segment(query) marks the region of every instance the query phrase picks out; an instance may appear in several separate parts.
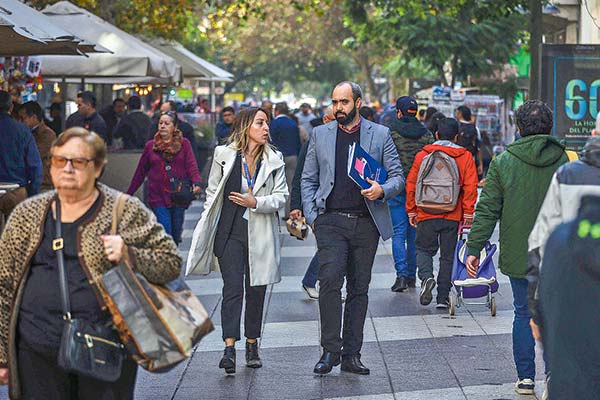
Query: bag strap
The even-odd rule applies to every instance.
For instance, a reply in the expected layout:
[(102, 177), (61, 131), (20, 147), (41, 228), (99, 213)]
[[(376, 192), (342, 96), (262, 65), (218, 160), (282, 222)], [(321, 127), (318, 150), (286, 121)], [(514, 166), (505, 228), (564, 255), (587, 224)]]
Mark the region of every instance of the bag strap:
[(55, 238), (52, 243), (52, 249), (56, 252), (59, 272), (59, 282), (60, 288), (63, 317), (66, 321), (71, 319), (70, 308), (70, 300), (68, 290), (68, 283), (66, 274), (66, 270), (64, 262), (64, 240), (62, 236), (61, 207), (58, 196), (56, 196), (55, 201)]
[(117, 235), (117, 230), (118, 224), (122, 216), (125, 204), (129, 196), (124, 193), (120, 193), (117, 197), (114, 203), (113, 208), (112, 217), (112, 221), (110, 233), (112, 235)]
[(169, 190), (173, 192), (179, 191), (178, 190), (176, 179), (173, 175), (171, 162), (169, 162), (163, 155), (162, 159), (163, 158), (165, 168), (164, 168), (167, 174), (169, 181)]

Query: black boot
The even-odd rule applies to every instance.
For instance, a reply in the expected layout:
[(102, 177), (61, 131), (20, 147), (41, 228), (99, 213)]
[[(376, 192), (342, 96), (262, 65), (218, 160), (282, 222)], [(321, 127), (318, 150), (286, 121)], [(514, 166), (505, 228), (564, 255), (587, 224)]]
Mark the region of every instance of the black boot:
[(391, 288), (392, 292), (402, 292), (408, 288), (407, 278), (403, 276), (399, 276), (401, 277), (397, 277), (395, 283)]
[(246, 354), (245, 352), (246, 360), (246, 366), (250, 368), (258, 368), (262, 367), (262, 363), (258, 351), (258, 343), (257, 341), (253, 343), (246, 342)]
[(322, 375), (331, 372), (332, 368), (340, 364), (340, 353), (335, 353), (324, 351), (319, 361), (316, 365), (314, 369), (314, 373)]
[(360, 359), (360, 355), (352, 355), (343, 357), (341, 364), (341, 370), (347, 372), (363, 375), (371, 374), (369, 368), (365, 367), (362, 363)]
[(407, 279), (407, 283), (409, 288), (415, 288), (416, 286), (416, 278), (414, 277), (408, 277)]
[(225, 346), (224, 354), (219, 364), (219, 368), (225, 369), (226, 374), (231, 374), (235, 373), (236, 367), (236, 351), (234, 346)]

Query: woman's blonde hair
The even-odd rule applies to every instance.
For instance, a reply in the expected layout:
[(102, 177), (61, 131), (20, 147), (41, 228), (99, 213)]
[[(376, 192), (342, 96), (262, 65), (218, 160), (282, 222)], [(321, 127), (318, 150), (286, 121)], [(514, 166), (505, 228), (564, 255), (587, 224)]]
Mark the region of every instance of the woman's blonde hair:
[[(231, 143), (236, 150), (244, 152), (249, 144), (249, 131), (255, 117), (259, 111), (263, 112), (267, 118), (267, 123), (270, 122), (270, 115), (263, 107), (250, 107), (239, 112), (236, 116), (232, 126), (232, 132), (229, 139), (229, 143)], [(259, 161), (266, 152), (268, 144), (264, 145), (261, 145), (257, 147), (252, 155), (254, 160), (253, 166), (253, 170), (256, 170), (256, 167)]]

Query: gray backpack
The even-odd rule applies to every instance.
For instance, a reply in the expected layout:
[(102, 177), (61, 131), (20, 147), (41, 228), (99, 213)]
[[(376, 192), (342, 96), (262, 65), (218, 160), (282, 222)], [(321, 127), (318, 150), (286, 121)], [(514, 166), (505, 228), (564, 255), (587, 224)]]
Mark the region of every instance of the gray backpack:
[(442, 151), (437, 150), (424, 157), (420, 166), (417, 179), (415, 199), (417, 207), (426, 212), (432, 214), (443, 214), (453, 211), (456, 207), (460, 193), (459, 172), (455, 159)]

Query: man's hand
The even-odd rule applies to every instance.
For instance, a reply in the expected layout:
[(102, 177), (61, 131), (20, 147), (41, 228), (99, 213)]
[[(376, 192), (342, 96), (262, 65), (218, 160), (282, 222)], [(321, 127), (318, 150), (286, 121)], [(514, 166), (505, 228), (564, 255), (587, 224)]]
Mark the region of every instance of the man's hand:
[(478, 175), (483, 175), (483, 165), (479, 164), (477, 168), (477, 171)]
[(9, 380), (9, 372), (8, 368), (0, 368), (0, 385), (7, 385)]
[(530, 324), (529, 322), (532, 332), (532, 334), (535, 340), (541, 341), (542, 340), (541, 333), (539, 327), (534, 321), (533, 319), (530, 319)]
[(370, 179), (371, 178), (366, 178), (366, 181), (372, 186), (368, 189), (361, 190), (361, 194), (368, 199), (373, 201), (382, 198), (384, 193), (383, 189), (379, 183)]
[(471, 227), (473, 223), (473, 217), (463, 217), (463, 226), (466, 227)]
[(300, 209), (297, 209), (290, 211), (289, 217), (294, 221), (301, 218), (302, 216), (302, 212)]
[(480, 261), (476, 256), (468, 256), (467, 261), (467, 266), (466, 264), (468, 274), (471, 278), (475, 278), (475, 277), (477, 273)]
[(417, 215), (412, 215), (414, 216), (409, 216), (409, 223), (411, 226), (416, 228), (418, 223)]
[(255, 208), (257, 204), (257, 200), (252, 193), (252, 190), (247, 193), (243, 194), (236, 192), (230, 192), (230, 195), (228, 197), (231, 201), (243, 207), (250, 208)]

